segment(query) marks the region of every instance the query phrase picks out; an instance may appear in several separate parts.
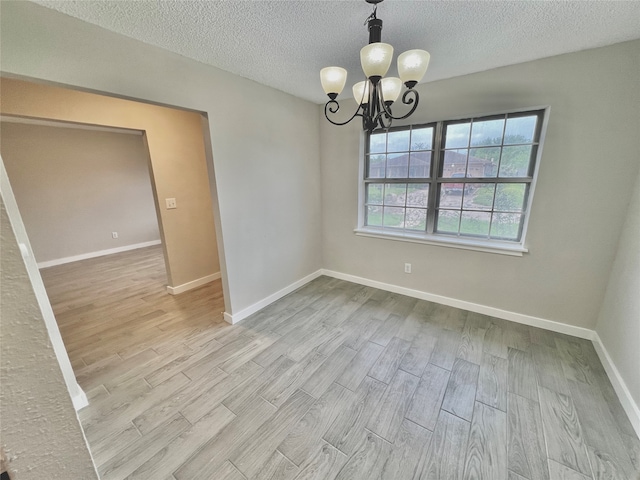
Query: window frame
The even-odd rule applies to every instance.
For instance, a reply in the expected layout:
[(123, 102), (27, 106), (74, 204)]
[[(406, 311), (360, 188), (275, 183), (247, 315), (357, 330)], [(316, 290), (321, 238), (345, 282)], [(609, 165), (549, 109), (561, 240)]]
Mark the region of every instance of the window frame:
[[(358, 226), (354, 231), (357, 235), (427, 244), (520, 256), (529, 251), (525, 246), (528, 227), (541, 159), (550, 109), (549, 105), (504, 111), (485, 115), (470, 115), (433, 122), (395, 126), (385, 130), (379, 129), (369, 133), (363, 132), (361, 136), (360, 151), (358, 201)], [(527, 177), (499, 177), (499, 170), (495, 172), (496, 177), (467, 177), (468, 161), (465, 167), (465, 178), (442, 177), (446, 150), (473, 149), (470, 130), (468, 146), (445, 149), (445, 128), (449, 125), (468, 122), (471, 130), (474, 122), (496, 119), (507, 119), (511, 116), (527, 116), (536, 114), (538, 118), (532, 142), (518, 145), (532, 145), (531, 160)], [(436, 231), (437, 215), (441, 207), (438, 203), (441, 186), (448, 183), (463, 183), (463, 188), (469, 184), (494, 184), (498, 185), (514, 183), (527, 185), (523, 204), (522, 217), (519, 229), (519, 240), (509, 240), (486, 237), (461, 234), (459, 230), (455, 235)], [(373, 134), (416, 129), (427, 127), (434, 127), (431, 148), (430, 177), (408, 178), (411, 166), (409, 162), (406, 178), (386, 178), (386, 172), (384, 178), (366, 178), (367, 164), (369, 157), (369, 137)], [(416, 183), (429, 185), (426, 225), (425, 231), (401, 229), (390, 227), (366, 225), (367, 213), (366, 195), (367, 185), (380, 184), (407, 184)], [(513, 144), (504, 144), (505, 120), (502, 143), (496, 147), (502, 148)], [(494, 195), (494, 204), (489, 212), (494, 213), (495, 199)], [(462, 203), (458, 211), (464, 211)], [(412, 151), (409, 144), (409, 156)], [(404, 209), (410, 208), (405, 204)]]

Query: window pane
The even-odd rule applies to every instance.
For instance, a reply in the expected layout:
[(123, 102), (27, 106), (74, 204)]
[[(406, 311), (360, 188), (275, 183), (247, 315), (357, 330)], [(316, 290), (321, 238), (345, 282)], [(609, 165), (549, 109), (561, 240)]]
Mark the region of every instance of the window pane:
[(387, 227), (391, 227), (402, 228), (404, 224), (404, 208), (396, 207), (384, 207), (383, 226)]
[(500, 156), (500, 147), (486, 147), (484, 148), (473, 148), (469, 152), (467, 177), (496, 177)]
[(368, 161), (368, 165), (367, 178), (384, 178), (385, 172), (385, 155), (370, 155)]
[(409, 184), (407, 191), (407, 206), (427, 207), (429, 190), (429, 184)]
[(490, 227), (491, 213), (475, 212), (467, 212), (463, 211), (461, 216), (460, 229), (461, 234), (471, 235), (488, 236)]
[(518, 214), (504, 213), (494, 213), (493, 216), (491, 228), (491, 238), (496, 238), (508, 240), (519, 240), (520, 226), (522, 218), (522, 215)]
[(427, 211), (423, 209), (409, 208), (406, 209), (405, 224), (405, 229), (424, 231), (426, 230), (426, 225)]
[(367, 225), (372, 226), (382, 226), (382, 212), (383, 208), (378, 206), (367, 206)]
[(406, 197), (406, 184), (385, 184), (385, 190), (384, 205), (397, 205), (404, 206)]
[(375, 134), (371, 134), (370, 136), (369, 149), (369, 153), (384, 153), (386, 150), (386, 133), (379, 133)]
[(458, 233), (460, 218), (460, 211), (446, 210), (439, 210), (438, 215), (437, 227), (436, 231), (444, 233), (452, 233), (456, 234)]
[(497, 211), (505, 211), (520, 212), (524, 210), (524, 205), (526, 189), (526, 184), (519, 184), (499, 184), (496, 191), (495, 205), (494, 208)]
[(409, 173), (409, 178), (430, 178), (431, 158), (431, 152), (413, 152), (410, 154)]
[(463, 207), (464, 209), (487, 210), (492, 210), (494, 195), (495, 188), (495, 184), (484, 184), (478, 185), (470, 184), (465, 186)]
[(507, 118), (507, 122), (505, 132), (504, 144), (532, 143), (534, 138), (537, 120), (538, 116), (528, 116), (524, 117)]
[(462, 123), (458, 124), (450, 124), (446, 126), (446, 130), (445, 134), (446, 138), (445, 144), (445, 148), (458, 148), (462, 147), (465, 148), (469, 146), (469, 141), (470, 123)]
[(388, 143), (387, 150), (389, 152), (409, 151), (409, 146), (410, 130), (402, 130), (400, 131), (389, 132), (387, 135), (388, 139)]
[[(457, 190), (451, 187), (452, 184), (441, 184), (440, 191), (439, 206), (445, 208), (460, 209), (462, 202), (462, 188)], [(463, 185), (459, 183), (460, 187)]]
[(444, 157), (443, 171), (442, 176), (446, 178), (464, 177), (466, 173), (466, 167), (468, 151), (469, 150), (463, 149), (446, 151)]
[(387, 155), (387, 165), (386, 163), (387, 170), (386, 174), (387, 178), (407, 178), (408, 174), (409, 157), (409, 153), (404, 153), (400, 154), (391, 154)]
[(499, 119), (497, 120), (492, 120), (473, 122), (471, 140), (471, 146), (500, 145), (502, 142), (502, 138), (504, 126), (504, 119)]
[(433, 127), (425, 128), (413, 129), (411, 135), (411, 150), (428, 150), (432, 149)]
[(523, 145), (521, 146), (515, 146), (503, 147), (500, 164), (499, 177), (527, 177), (528, 173), (532, 147), (530, 146)]
[(367, 194), (366, 195), (366, 204), (374, 204), (383, 205), (383, 184), (368, 184), (366, 190)]

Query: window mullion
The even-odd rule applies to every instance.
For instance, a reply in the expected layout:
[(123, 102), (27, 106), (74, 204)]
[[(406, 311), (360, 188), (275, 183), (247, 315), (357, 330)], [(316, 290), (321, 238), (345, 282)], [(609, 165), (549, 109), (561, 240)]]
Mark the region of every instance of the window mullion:
[(435, 222), (438, 199), (438, 184), (437, 179), (440, 169), (440, 164), (443, 158), (442, 147), (442, 142), (443, 122), (437, 122), (435, 130), (435, 138), (433, 142), (433, 150), (430, 180), (429, 195), (427, 211), (427, 233), (432, 234), (435, 229)]

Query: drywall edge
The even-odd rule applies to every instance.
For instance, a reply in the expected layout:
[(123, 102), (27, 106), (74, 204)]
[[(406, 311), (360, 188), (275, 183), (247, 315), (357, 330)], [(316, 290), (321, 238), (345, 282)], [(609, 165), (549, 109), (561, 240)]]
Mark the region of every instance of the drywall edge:
[(77, 382), (66, 350), (50, 303), (21, 217), (1, 156), (0, 157), (0, 195), (3, 201), (13, 230), (20, 247), (24, 262), (38, 302), (56, 357), (58, 361), (69, 393), (77, 410), (87, 405), (86, 396)]

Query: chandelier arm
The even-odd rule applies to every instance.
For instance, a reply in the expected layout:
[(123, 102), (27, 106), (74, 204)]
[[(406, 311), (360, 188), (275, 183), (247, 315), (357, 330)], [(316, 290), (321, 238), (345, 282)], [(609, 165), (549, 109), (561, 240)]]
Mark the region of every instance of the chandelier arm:
[(377, 105), (378, 107), (377, 93), (378, 91), (377, 84), (375, 85), (369, 80), (367, 80), (369, 88), (368, 97), (368, 107), (366, 113), (366, 130), (370, 132), (376, 128), (376, 118), (375, 120)]
[[(391, 121), (387, 124), (384, 123), (383, 117), (383, 112), (380, 112), (371, 122), (371, 128), (368, 130), (370, 134), (371, 132), (379, 127), (381, 129), (386, 129), (390, 128), (391, 124)], [(385, 118), (387, 116), (385, 115), (384, 115)]]
[[(391, 122), (392, 124), (391, 118), (383, 111), (382, 110), (378, 116), (378, 122), (383, 129), (387, 129), (391, 127)], [(385, 125), (384, 120), (385, 116), (389, 121), (389, 123)]]
[[(389, 115), (385, 110), (381, 109), (371, 120), (372, 129), (368, 131), (371, 131), (378, 126), (383, 129), (387, 129), (391, 127), (392, 119)], [(385, 125), (385, 119), (389, 121)]]
[(356, 111), (347, 121), (343, 122), (336, 122), (330, 119), (327, 112), (328, 111), (333, 114), (334, 114), (338, 111), (340, 107), (339, 103), (335, 100), (329, 100), (325, 105), (324, 111), (325, 117), (329, 122), (337, 126), (342, 126), (347, 124), (351, 122), (356, 116), (360, 116), (364, 118), (360, 111), (360, 107), (359, 105)]
[[(417, 107), (419, 102), (419, 95), (417, 91), (413, 89), (408, 89), (410, 90), (405, 91), (402, 97), (402, 103), (406, 105), (413, 105), (409, 112), (402, 116), (398, 117), (393, 116), (389, 107), (382, 102), (381, 103), (383, 109), (387, 117), (394, 120), (401, 120), (407, 118), (412, 114), (413, 114)], [(409, 97), (409, 93), (413, 93), (412, 98)]]
[(375, 85), (369, 81), (369, 95), (367, 107), (363, 112), (363, 130), (367, 131), (370, 133), (377, 128), (379, 115), (379, 100), (380, 90), (379, 92), (380, 85), (378, 81)]
[[(392, 117), (390, 108), (385, 105), (382, 93), (381, 82), (376, 85), (377, 98), (378, 112), (374, 112), (375, 116), (373, 118), (371, 123), (374, 127), (378, 125), (383, 129), (387, 129), (391, 127), (393, 117)], [(384, 119), (386, 118), (388, 120), (388, 124), (385, 125)]]
[(371, 132), (375, 129), (377, 125), (374, 118), (373, 119), (370, 113), (371, 112), (365, 111), (362, 117), (363, 130), (370, 132)]

